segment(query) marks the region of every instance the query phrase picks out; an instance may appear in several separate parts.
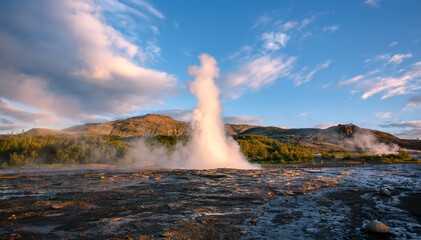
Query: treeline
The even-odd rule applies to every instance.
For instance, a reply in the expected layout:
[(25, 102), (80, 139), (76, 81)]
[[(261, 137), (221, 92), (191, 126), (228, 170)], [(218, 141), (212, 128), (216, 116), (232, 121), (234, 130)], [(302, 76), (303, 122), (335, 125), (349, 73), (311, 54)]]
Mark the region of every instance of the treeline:
[[(13, 134), (0, 137), (0, 167), (8, 167), (31, 166), (42, 164), (73, 165), (82, 164), (95, 164), (128, 165), (132, 164), (133, 158), (129, 153), (137, 139), (106, 136), (84, 136), (62, 135), (29, 135), (22, 133), (20, 134)], [(252, 162), (265, 163), (293, 163), (314, 161), (316, 150), (311, 148), (294, 143), (282, 143), (278, 141), (264, 136), (252, 135), (240, 135), (233, 137), (239, 144), (244, 155)], [(171, 153), (178, 143), (184, 144), (188, 142), (188, 137), (182, 136), (157, 136), (155, 137), (144, 137), (145, 143), (151, 148), (159, 146), (164, 146)], [(400, 150), (398, 154), (371, 156), (359, 155), (358, 159), (369, 162), (373, 161), (378, 162), (409, 162), (413, 161), (406, 151)], [(320, 151), (323, 159), (330, 159), (336, 156), (326, 152)], [(347, 154), (343, 160), (355, 160), (355, 156), (351, 158)]]
[[(104, 136), (84, 136), (62, 135), (30, 135), (22, 133), (0, 137), (0, 167), (7, 167), (31, 166), (41, 164), (73, 165), (82, 164), (100, 164), (123, 165), (131, 164), (130, 151), (132, 147), (133, 138), (122, 139), (118, 137)], [(235, 137), (246, 157), (252, 161), (259, 162), (275, 162), (280, 163), (312, 161), (315, 157), (311, 149), (300, 145), (283, 143), (263, 136), (247, 135)], [(189, 140), (184, 136), (156, 136), (143, 138), (149, 147), (163, 146), (171, 152), (178, 142), (184, 144)]]
[(284, 163), (307, 162), (315, 160), (315, 156), (312, 149), (298, 144), (282, 143), (276, 140), (269, 138), (265, 136), (255, 135), (239, 135), (234, 137), (234, 138), (239, 144), (244, 155), (249, 159), (254, 162), (265, 163)]
[(39, 164), (111, 164), (116, 165), (125, 160), (129, 149), (129, 144), (116, 137), (102, 136), (77, 136), (55, 135), (26, 135), (22, 133), (9, 135), (0, 139), (0, 163), (2, 167), (13, 166), (11, 167), (22, 166), (29, 166)]

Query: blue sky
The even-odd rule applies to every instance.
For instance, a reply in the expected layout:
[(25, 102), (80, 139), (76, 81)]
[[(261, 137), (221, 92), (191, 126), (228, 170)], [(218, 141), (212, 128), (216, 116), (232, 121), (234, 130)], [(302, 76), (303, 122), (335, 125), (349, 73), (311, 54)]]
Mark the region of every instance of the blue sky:
[(313, 127), (325, 127), (341, 123), (352, 123), (364, 127), (387, 131), (408, 138), (421, 137), (421, 17), (419, 13), (421, 1), (368, 0), (354, 1), (154, 1), (118, 0), (79, 0), (63, 1), (43, 0), (36, 2), (23, 1), (1, 1), (0, 6), (0, 128), (3, 132), (25, 128), (38, 127), (62, 128), (80, 123), (103, 121), (149, 113), (162, 113), (181, 120), (188, 120), (197, 100), (188, 92), (188, 83), (192, 80), (187, 73), (188, 66), (199, 64), (198, 55), (206, 53), (217, 59), (221, 77), (216, 80), (220, 88), (226, 122), (276, 126), (292, 128)]

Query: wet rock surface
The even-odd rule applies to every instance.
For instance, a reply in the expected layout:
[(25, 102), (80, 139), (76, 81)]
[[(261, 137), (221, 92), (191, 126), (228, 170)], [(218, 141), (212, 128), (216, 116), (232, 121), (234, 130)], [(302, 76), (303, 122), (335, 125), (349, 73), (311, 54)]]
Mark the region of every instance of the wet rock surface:
[[(0, 172), (0, 239), (207, 239), (382, 239), (421, 238), (421, 230), (419, 210), (419, 201), (421, 194), (421, 164), (416, 164), (326, 168), (280, 168), (257, 170), (218, 169), (214, 170), (145, 170), (123, 169), (72, 169), (34, 170), (22, 172)], [(379, 220), (390, 228), (391, 233), (386, 236), (367, 231), (362, 227), (374, 220)], [(387, 196), (378, 191), (384, 187), (394, 194)]]

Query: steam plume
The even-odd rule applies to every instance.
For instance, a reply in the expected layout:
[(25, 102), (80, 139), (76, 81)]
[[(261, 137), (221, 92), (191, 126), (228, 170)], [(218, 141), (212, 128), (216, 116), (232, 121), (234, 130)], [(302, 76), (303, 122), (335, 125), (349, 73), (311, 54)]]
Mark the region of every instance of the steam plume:
[(190, 76), (195, 77), (195, 81), (190, 86), (190, 91), (197, 97), (198, 102), (193, 114), (192, 123), (192, 137), (189, 146), (191, 150), (189, 165), (194, 168), (216, 168), (220, 167), (239, 168), (254, 168), (245, 158), (240, 151), (239, 145), (231, 138), (225, 135), (224, 124), (221, 115), (222, 111), (219, 96), (219, 90), (214, 82), (214, 78), (219, 78), (219, 71), (216, 60), (212, 57), (206, 54), (199, 55), (202, 66), (193, 66), (189, 67), (188, 72)]
[[(191, 83), (190, 88), (191, 93), (197, 97), (198, 102), (194, 111), (191, 125), (192, 129), (192, 133), (189, 142), (185, 145), (178, 145), (172, 154), (167, 153), (164, 148), (160, 148), (148, 149), (144, 142), (139, 142), (135, 155), (138, 155), (137, 160), (150, 165), (157, 165), (161, 167), (178, 168), (208, 169), (213, 168), (229, 168), (252, 169), (258, 167), (248, 162), (241, 152), (238, 143), (230, 137), (226, 135), (223, 121), (221, 115), (222, 111), (219, 96), (219, 89), (214, 82), (214, 78), (219, 78), (219, 70), (216, 60), (212, 57), (206, 54), (201, 54), (199, 58), (201, 62), (201, 66), (189, 66), (188, 71), (189, 75), (195, 78), (195, 81)], [(142, 159), (138, 158), (143, 155)]]

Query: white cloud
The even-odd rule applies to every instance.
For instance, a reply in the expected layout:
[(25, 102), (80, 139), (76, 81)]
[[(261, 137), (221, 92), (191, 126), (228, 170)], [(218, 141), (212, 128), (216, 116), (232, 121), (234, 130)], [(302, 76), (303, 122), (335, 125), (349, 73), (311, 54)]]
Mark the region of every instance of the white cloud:
[(264, 42), (264, 48), (267, 50), (277, 50), (281, 48), (281, 47), (285, 47), (290, 37), (287, 34), (279, 32), (264, 32), (261, 37)]
[(309, 115), (311, 112), (302, 112), (304, 113), (300, 113), (299, 115), (304, 117), (305, 116)]
[(332, 33), (338, 30), (339, 28), (339, 26), (338, 25), (334, 25), (332, 26), (328, 26), (323, 28), (323, 32), (327, 32)]
[[(139, 110), (143, 105), (161, 103), (165, 96), (175, 90), (177, 81), (173, 76), (167, 73), (143, 67), (141, 63), (153, 61), (153, 57), (160, 57), (160, 48), (152, 41), (142, 41), (148, 44), (143, 47), (135, 44), (127, 39), (124, 35), (109, 24), (103, 13), (104, 7), (100, 7), (90, 0), (75, 0), (63, 1), (42, 0), (35, 2), (29, 1), (24, 8), (16, 8), (15, 1), (7, 2), (0, 10), (0, 97), (22, 104), (39, 112), (47, 112), (57, 117), (65, 117), (71, 119), (91, 119), (100, 115), (106, 116), (128, 114)], [(132, 1), (148, 14), (163, 19), (163, 15), (149, 4), (143, 1)], [(128, 7), (117, 1), (109, 1), (100, 2), (121, 8)], [(8, 9), (15, 8), (14, 12)]]
[(394, 135), (396, 135), (402, 138), (406, 138), (411, 139), (421, 138), (421, 121), (402, 121), (404, 122), (394, 123), (389, 123), (380, 125), (381, 127), (386, 128), (392, 128), (403, 129), (401, 130)]
[(406, 108), (405, 106), (404, 110), (409, 111), (411, 111), (418, 108), (421, 108), (421, 96), (415, 96), (407, 100), (406, 104)]
[(288, 31), (293, 29), (297, 27), (298, 25), (299, 27), (299, 22), (295, 21), (290, 21), (286, 22), (285, 24), (283, 24), (281, 28), (284, 30), (282, 31)]
[(304, 83), (308, 82), (313, 78), (314, 74), (321, 70), (328, 68), (331, 63), (331, 60), (327, 60), (326, 62), (319, 64), (311, 71), (306, 74), (302, 73), (301, 73), (292, 74), (291, 77), (294, 81), (296, 86), (297, 85), (298, 86)]
[(13, 122), (5, 118), (0, 118), (0, 124), (13, 124)]
[(365, 1), (364, 3), (373, 7), (379, 7), (380, 5), (380, 0), (365, 0)]
[(173, 19), (173, 24), (176, 29), (180, 29), (180, 26), (178, 22), (174, 20)]
[(410, 58), (413, 57), (412, 53), (408, 53), (406, 54), (396, 54), (391, 57), (388, 62), (390, 63), (394, 63), (399, 64), (406, 58)]
[(136, 5), (140, 7), (145, 9), (146, 10), (151, 14), (161, 19), (165, 19), (165, 16), (158, 10), (149, 3), (147, 1), (141, 0), (129, 0), (131, 3)]
[(229, 117), (224, 117), (223, 120), (225, 123), (238, 124), (258, 124), (264, 122), (265, 122), (265, 120), (260, 118), (257, 116), (231, 116)]
[(396, 41), (393, 42), (389, 44), (391, 45), (388, 45), (391, 47), (399, 45), (398, 44), (398, 42)]
[(389, 98), (393, 96), (400, 95), (413, 94), (417, 90), (421, 88), (421, 61), (411, 65), (410, 70), (406, 71), (399, 71), (393, 74), (399, 76), (371, 76), (380, 72), (376, 69), (366, 74), (360, 75), (339, 83), (338, 86), (350, 85), (354, 85), (357, 89), (363, 91), (364, 93), (361, 97), (362, 99), (366, 99), (378, 93), (382, 93), (381, 99), (385, 99)]
[(388, 112), (377, 112), (375, 115), (376, 117), (382, 119), (386, 119), (391, 117), (390, 114), (392, 113)]
[(25, 126), (9, 124), (0, 124), (0, 132), (5, 132), (7, 133), (13, 131), (20, 131), (25, 129)]
[(263, 27), (267, 25), (271, 22), (272, 22), (272, 18), (266, 14), (264, 15), (259, 17), (257, 21), (255, 23), (252, 28), (254, 28)]
[[(54, 117), (48, 114), (44, 113), (37, 113), (26, 111), (27, 110), (17, 108), (5, 100), (0, 98), (0, 114), (1, 116), (5, 116), (13, 118), (21, 122), (28, 123), (34, 123), (45, 124), (53, 123), (57, 120)], [(9, 121), (8, 124), (14, 123)]]
[(314, 21), (318, 14), (316, 14), (309, 18), (306, 18), (301, 21), (301, 25), (299, 27), (300, 30), (304, 28), (308, 25)]
[(295, 60), (294, 57), (284, 59), (280, 57), (272, 57), (268, 55), (264, 55), (264, 56), (256, 58), (246, 63), (242, 66), (238, 68), (236, 72), (227, 75), (222, 78), (222, 82), (228, 87), (232, 89), (231, 97), (235, 98), (239, 97), (245, 90), (258, 90), (262, 87), (269, 84), (273, 83), (277, 79), (288, 76), (292, 69), (292, 65)]

